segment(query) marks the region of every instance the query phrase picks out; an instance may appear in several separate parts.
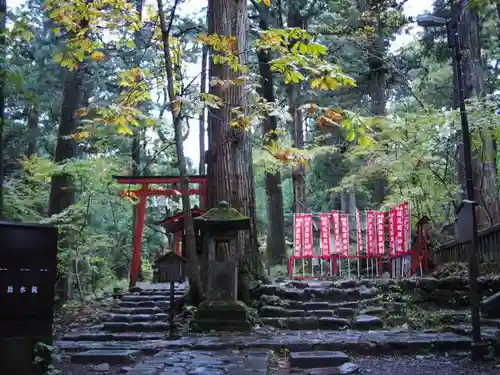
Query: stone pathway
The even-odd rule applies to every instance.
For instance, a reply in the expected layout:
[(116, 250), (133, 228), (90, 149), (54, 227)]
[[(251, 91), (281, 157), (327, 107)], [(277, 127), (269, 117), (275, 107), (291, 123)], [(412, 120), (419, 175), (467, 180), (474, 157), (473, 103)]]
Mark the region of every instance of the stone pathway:
[(184, 351), (164, 350), (127, 371), (127, 375), (193, 375), (197, 374), (204, 375), (221, 375), (225, 374), (236, 375), (266, 375), (268, 372), (268, 365), (270, 353), (269, 350), (252, 350), (240, 351), (236, 350), (216, 351), (194, 351), (190, 350)]
[[(258, 309), (261, 321), (264, 325), (281, 329), (298, 330), (373, 330), (388, 329), (414, 323), (418, 323), (425, 327), (437, 327), (441, 331), (470, 336), (471, 322), (469, 310), (458, 303), (455, 310), (451, 304), (452, 299), (463, 300), (463, 279), (455, 277), (442, 278), (444, 279), (420, 278), (399, 280), (387, 279), (342, 279), (335, 281), (289, 281), (277, 284), (261, 285), (252, 291), (254, 298), (259, 300)], [(439, 308), (423, 311), (425, 316), (419, 317), (420, 322), (413, 322), (407, 311), (408, 303), (406, 296), (413, 293), (413, 299), (431, 300)], [(500, 335), (500, 319), (482, 317), (483, 336), (488, 339), (497, 339)], [(500, 287), (500, 282), (496, 278), (482, 280), (482, 289)], [(455, 297), (453, 288), (459, 288), (459, 292)]]
[[(148, 285), (140, 285), (109, 306), (107, 313), (102, 315), (98, 324), (91, 328), (80, 331), (74, 331), (60, 338), (55, 344), (59, 349), (75, 352), (71, 359), (73, 363), (111, 363), (116, 364), (133, 362), (133, 358), (145, 354), (154, 354), (161, 349), (154, 346), (156, 342), (165, 340), (169, 329), (168, 319), (170, 310), (170, 295), (169, 284), (150, 284)], [(187, 289), (187, 283), (176, 285), (174, 297), (174, 302), (182, 297)]]

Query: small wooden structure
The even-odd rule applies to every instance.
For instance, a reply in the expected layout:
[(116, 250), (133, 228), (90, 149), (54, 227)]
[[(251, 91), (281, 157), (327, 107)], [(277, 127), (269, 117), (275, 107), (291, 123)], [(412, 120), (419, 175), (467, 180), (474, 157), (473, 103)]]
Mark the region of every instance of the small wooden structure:
[[(161, 225), (167, 233), (174, 233), (175, 239), (175, 252), (183, 257), (187, 257), (184, 245), (185, 241), (184, 222), (184, 212), (180, 212), (173, 216), (165, 219), (156, 223), (157, 225)], [(191, 214), (193, 218), (198, 217), (204, 213), (204, 211), (196, 207), (191, 208)], [(197, 252), (201, 254), (201, 243), (202, 239), (201, 234), (197, 230), (196, 242)]]
[(155, 282), (160, 283), (168, 283), (183, 282), (186, 278), (186, 269), (187, 259), (179, 255), (172, 251), (169, 251), (164, 255), (158, 258), (155, 262), (153, 271), (155, 276)]
[(187, 259), (179, 255), (172, 251), (170, 251), (156, 260), (154, 267), (153, 273), (156, 278), (155, 282), (164, 283), (170, 283), (170, 299), (169, 328), (169, 337), (173, 338), (175, 329), (175, 316), (176, 312), (175, 299), (175, 283), (183, 282), (186, 278), (186, 273)]

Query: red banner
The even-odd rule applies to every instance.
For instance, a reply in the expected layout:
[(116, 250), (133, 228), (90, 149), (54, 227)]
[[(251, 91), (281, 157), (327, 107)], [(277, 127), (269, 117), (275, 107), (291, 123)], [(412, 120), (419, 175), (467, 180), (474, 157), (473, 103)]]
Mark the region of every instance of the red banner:
[(320, 244), (322, 256), (330, 256), (331, 250), (331, 242), (330, 219), (330, 214), (326, 213), (320, 213), (320, 238), (321, 242)]
[(403, 245), (404, 232), (403, 227), (403, 205), (401, 204), (397, 206), (396, 205), (395, 214), (395, 222), (394, 226), (395, 230), (395, 252), (396, 254), (400, 254), (404, 250)]
[(351, 255), (350, 254), (349, 241), (349, 226), (348, 215), (344, 214), (340, 214), (340, 223), (342, 250), (342, 255), (347, 256)]
[(303, 234), (304, 225), (303, 220), (303, 215), (297, 214), (295, 215), (294, 216), (294, 257), (298, 257), (302, 256)]
[(395, 220), (395, 210), (393, 209), (388, 212), (388, 225), (389, 241), (389, 245), (390, 255), (394, 255), (395, 253), (396, 246), (395, 245)]
[(403, 202), (403, 229), (404, 233), (403, 240), (403, 249), (406, 251), (411, 249), (411, 220), (409, 212), (409, 203), (407, 202)]
[(362, 250), (362, 232), (361, 223), (360, 214), (358, 209), (356, 209), (356, 218), (357, 238), (357, 249), (356, 254), (359, 255), (361, 254)]
[(382, 257), (385, 253), (385, 216), (384, 212), (376, 212), (376, 233), (377, 255)]
[(372, 211), (367, 211), (366, 216), (366, 245), (367, 255), (370, 256), (376, 254), (375, 239), (375, 213)]
[(314, 255), (313, 237), (312, 220), (312, 214), (305, 214), (304, 217), (304, 243), (303, 256), (306, 257), (313, 257)]
[(341, 232), (339, 221), (339, 211), (332, 211), (332, 217), (334, 233), (334, 252), (338, 254), (343, 253), (342, 251)]

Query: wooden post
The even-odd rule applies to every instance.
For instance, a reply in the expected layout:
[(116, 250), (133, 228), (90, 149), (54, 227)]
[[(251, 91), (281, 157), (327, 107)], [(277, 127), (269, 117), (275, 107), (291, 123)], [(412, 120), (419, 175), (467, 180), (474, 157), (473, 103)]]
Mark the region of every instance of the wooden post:
[(141, 256), (141, 246), (143, 230), (146, 211), (147, 196), (139, 193), (139, 198), (137, 218), (135, 233), (133, 253), (130, 274), (130, 287), (135, 287), (139, 273)]
[(175, 305), (175, 300), (174, 296), (175, 288), (175, 282), (170, 282), (170, 304), (169, 325), (169, 338), (173, 338), (174, 337), (175, 325), (174, 327), (175, 313), (176, 312)]

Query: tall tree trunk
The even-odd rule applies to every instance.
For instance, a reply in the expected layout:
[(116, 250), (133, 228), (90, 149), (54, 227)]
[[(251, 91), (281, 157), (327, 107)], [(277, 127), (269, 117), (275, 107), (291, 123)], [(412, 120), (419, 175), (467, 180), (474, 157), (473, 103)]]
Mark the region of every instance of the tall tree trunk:
[[(496, 154), (496, 145), (492, 135), (493, 129), (489, 127), (483, 127), (476, 135), (480, 137), (480, 150), (473, 150), (475, 198), (479, 205), (477, 221), (480, 230), (498, 223), (500, 219), (500, 206), (497, 187)], [(461, 50), (465, 97), (483, 97), (485, 93), (485, 81), (484, 70), (481, 59), (480, 30), (480, 20), (476, 7), (470, 7), (465, 10), (461, 19), (459, 33)], [(463, 170), (463, 148), (460, 144), (459, 148), (461, 164), (459, 168), (460, 182), (465, 188), (465, 182)], [(457, 10), (458, 4), (452, 6)]]
[[(302, 113), (299, 107), (300, 84), (290, 84), (287, 88), (289, 110), (292, 118), (292, 129), (293, 147), (300, 149), (304, 148), (304, 134)], [(292, 170), (293, 197), (292, 210), (295, 213), (307, 212), (307, 199), (305, 181), (305, 167), (301, 164)], [(287, 26), (290, 28), (300, 27), (305, 29), (305, 24), (306, 20), (300, 13), (301, 9), (300, 2), (289, 1), (288, 5)]]
[(26, 156), (29, 157), (36, 155), (37, 149), (37, 142), (39, 129), (38, 128), (38, 124), (39, 116), (37, 104), (33, 104), (29, 106), (27, 123), (28, 133), (28, 144), (26, 152)]
[[(265, 172), (265, 183), (267, 199), (267, 216), (268, 222), (266, 244), (266, 255), (270, 264), (277, 265), (285, 264), (286, 256), (285, 230), (284, 223), (283, 197), (281, 183), (281, 175), (280, 171), (270, 172)], [(262, 96), (269, 102), (275, 102), (274, 84), (273, 75), (270, 66), (271, 57), (268, 51), (260, 50), (258, 54)], [(268, 30), (270, 13), (267, 7), (259, 3), (260, 28), (263, 30)], [(277, 120), (275, 116), (268, 116), (263, 125), (263, 129), (264, 135), (277, 130)], [(269, 141), (278, 138), (275, 134), (271, 136), (266, 137)]]
[(164, 8), (162, 0), (157, 0), (158, 9), (163, 43), (163, 48), (167, 80), (167, 89), (170, 106), (170, 110), (174, 127), (176, 150), (178, 158), (181, 183), (182, 202), (184, 217), (185, 245), (189, 263), (189, 277), (191, 301), (196, 305), (200, 303), (202, 299), (202, 288), (196, 251), (195, 235), (193, 219), (191, 209), (188, 178), (186, 161), (183, 144), (181, 111), (182, 103), (175, 93), (174, 82), (174, 69), (171, 57), (169, 42), (170, 31), (179, 1), (176, 1), (171, 11), (168, 25), (165, 17)]
[[(370, 102), (370, 112), (373, 117), (381, 117), (386, 116), (386, 109), (387, 99), (386, 95), (387, 85), (386, 81), (387, 67), (385, 66), (384, 59), (386, 53), (386, 49), (384, 43), (383, 27), (380, 14), (380, 10), (377, 8), (374, 0), (358, 0), (357, 3), (359, 13), (372, 12), (371, 21), (365, 25), (373, 28), (373, 32), (370, 37), (367, 47), (369, 55), (368, 63), (369, 67), (369, 83), (368, 83)], [(375, 177), (374, 186), (374, 199), (377, 205), (381, 205), (387, 195), (388, 183), (387, 178), (381, 173)]]
[[(140, 176), (141, 174), (140, 168), (141, 164), (141, 128), (135, 128), (133, 132), (131, 148), (132, 169), (131, 172), (132, 176)], [(132, 216), (132, 243), (135, 243), (136, 231), (136, 227), (139, 219), (138, 216), (138, 206), (134, 204)], [(141, 29), (134, 32), (134, 41), (137, 51), (141, 50), (142, 40)], [(136, 13), (139, 20), (142, 20), (143, 0), (136, 0), (135, 4), (136, 6)], [(143, 282), (142, 261), (140, 258), (138, 280)], [(141, 57), (139, 52), (137, 52), (136, 57), (134, 60), (134, 65), (139, 66)], [(139, 81), (142, 78), (138, 78)]]
[[(205, 139), (206, 131), (205, 127), (206, 121), (206, 111), (207, 110), (203, 109), (199, 116), (199, 152), (200, 156), (199, 163), (199, 174), (203, 176), (206, 172), (205, 159)], [(208, 46), (204, 45), (202, 51), (201, 67), (200, 86), (200, 93), (206, 93), (207, 66), (209, 50)]]
[[(67, 71), (63, 87), (63, 95), (60, 120), (54, 161), (57, 163), (62, 163), (76, 156), (76, 141), (70, 136), (76, 132), (77, 126), (75, 116), (75, 112), (78, 108), (83, 77), (83, 68), (79, 68), (73, 71)], [(75, 190), (73, 178), (70, 174), (63, 173), (52, 176), (48, 211), (48, 215), (50, 216), (60, 213), (73, 204), (75, 197)], [(68, 274), (66, 279), (62, 280), (64, 293), (61, 297), (68, 300), (72, 299), (72, 269), (73, 262), (71, 258), (68, 262)], [(72, 240), (69, 233), (64, 233), (61, 242), (61, 246), (70, 248)]]
[(5, 119), (5, 108), (6, 76), (6, 40), (5, 36), (6, 30), (6, 24), (7, 4), (6, 0), (0, 0), (0, 221), (4, 216), (3, 208), (4, 206), (4, 201), (3, 197), (4, 191), (4, 169), (3, 165), (4, 149), (3, 139)]
[[(252, 279), (265, 277), (257, 244), (257, 236), (255, 206), (255, 195), (250, 136), (248, 132), (232, 128), (230, 124), (233, 108), (238, 107), (246, 109), (247, 102), (245, 86), (237, 85), (231, 85), (227, 89), (219, 85), (210, 87), (210, 93), (216, 95), (222, 99), (223, 104), (220, 109), (210, 110), (208, 118), (208, 126), (209, 148), (207, 164), (209, 207), (215, 207), (219, 201), (227, 201), (234, 208), (251, 219), (251, 227), (249, 231), (241, 231), (238, 237), (238, 250), (243, 259), (240, 263), (239, 270), (239, 285), (240, 299), (246, 302), (250, 299), (248, 292), (247, 283)], [(241, 64), (246, 64), (247, 35), (248, 31), (247, 0), (210, 0), (208, 10), (209, 34), (215, 33), (221, 36), (235, 36)], [(223, 80), (235, 79), (238, 75), (225, 66), (217, 65), (210, 61), (210, 80), (216, 77)]]

